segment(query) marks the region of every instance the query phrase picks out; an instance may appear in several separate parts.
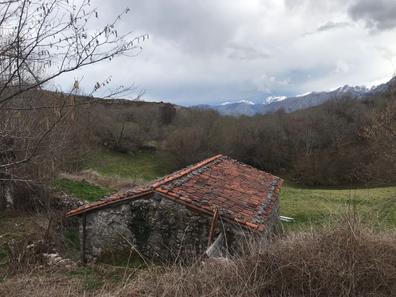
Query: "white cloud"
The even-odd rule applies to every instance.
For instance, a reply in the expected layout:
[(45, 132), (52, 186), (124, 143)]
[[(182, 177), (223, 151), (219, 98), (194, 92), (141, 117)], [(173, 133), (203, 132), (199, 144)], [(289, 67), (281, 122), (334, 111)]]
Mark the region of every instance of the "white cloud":
[(347, 84), (356, 85), (392, 76), (394, 70), (391, 62), (396, 49), (395, 30), (389, 29), (379, 34), (371, 34), (371, 29), (361, 23), (361, 17), (351, 15), (350, 7), (357, 4), (355, 0), (325, 0), (321, 1), (307, 0), (207, 0), (197, 1), (175, 0), (164, 1), (160, 0), (95, 1), (105, 19), (128, 6), (132, 12), (123, 22), (122, 29), (126, 31), (150, 33), (150, 39), (144, 43), (144, 50), (137, 58), (124, 57), (90, 68), (82, 73), (72, 74), (57, 82), (62, 85), (72, 84), (74, 77), (84, 75), (85, 88), (112, 74), (114, 84), (135, 84), (146, 91), (145, 97), (149, 99), (164, 100), (187, 105), (245, 99), (261, 102), (269, 96), (290, 95), (333, 88)]
[(262, 75), (254, 79), (253, 78), (253, 83), (257, 90), (264, 93), (271, 93), (283, 87), (285, 87), (289, 84), (289, 80), (287, 79), (282, 80), (278, 79), (274, 76), (269, 76), (266, 74), (262, 74)]
[(348, 64), (344, 61), (340, 60), (338, 61), (337, 61), (335, 73), (339, 74), (340, 73), (348, 73), (350, 69)]

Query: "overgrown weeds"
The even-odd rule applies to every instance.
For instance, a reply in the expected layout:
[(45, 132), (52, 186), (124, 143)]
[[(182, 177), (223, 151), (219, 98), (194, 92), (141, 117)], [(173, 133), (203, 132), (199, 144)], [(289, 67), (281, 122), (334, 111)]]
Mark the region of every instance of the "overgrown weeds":
[(348, 217), (319, 231), (314, 231), (306, 233), (293, 233), (284, 238), (276, 240), (270, 245), (260, 245), (260, 248), (251, 248), (244, 256), (227, 261), (210, 261), (203, 264), (198, 262), (194, 265), (187, 267), (177, 266), (156, 268), (147, 270), (142, 273), (136, 282), (117, 296), (163, 296), (235, 296), (239, 297), (250, 296), (395, 296), (396, 290), (396, 234), (391, 232), (376, 234), (364, 227), (356, 217)]
[(144, 269), (139, 269), (101, 264), (93, 264), (87, 267), (76, 267), (64, 272), (60, 268), (44, 266), (34, 272), (25, 271), (11, 276), (0, 283), (0, 295), (4, 292), (8, 296), (89, 296), (112, 297), (169, 296), (182, 297), (211, 296), (218, 297), (233, 296), (238, 297), (295, 296), (364, 296), (396, 296), (396, 231), (374, 231), (361, 223), (357, 215), (351, 210), (350, 214), (324, 227), (305, 232), (292, 232), (274, 238), (270, 244), (259, 242), (250, 243), (242, 256), (225, 259), (198, 260), (192, 265), (149, 266)]

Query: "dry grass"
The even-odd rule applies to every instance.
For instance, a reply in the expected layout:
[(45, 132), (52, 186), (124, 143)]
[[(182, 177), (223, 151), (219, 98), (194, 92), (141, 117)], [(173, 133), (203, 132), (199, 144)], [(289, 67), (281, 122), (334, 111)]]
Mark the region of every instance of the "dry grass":
[(99, 265), (94, 268), (84, 267), (79, 267), (68, 269), (61, 267), (47, 267), (43, 266), (37, 267), (31, 271), (23, 274), (15, 275), (0, 283), (0, 296), (15, 297), (76, 297), (113, 296), (112, 293), (120, 291), (120, 284), (112, 277), (122, 275), (122, 271), (118, 271), (111, 267), (104, 267)]
[[(68, 276), (56, 275), (32, 273), (32, 274), (21, 275), (11, 278), (0, 284), (0, 295), (3, 296), (15, 297), (32, 296), (49, 297), (78, 296), (82, 296), (79, 291), (80, 287), (78, 280), (71, 280)], [(95, 296), (87, 294), (85, 296)]]
[(320, 232), (302, 233), (292, 234), (285, 238), (277, 240), (271, 245), (258, 249), (254, 249), (245, 257), (226, 262), (207, 261), (204, 265), (200, 263), (187, 267), (174, 266), (148, 270), (141, 274), (137, 281), (132, 284), (122, 292), (118, 296), (235, 296), (239, 297), (268, 296), (396, 296), (396, 233), (375, 234), (360, 225), (356, 219), (347, 218), (340, 222), (336, 227), (332, 226)]
[(87, 169), (82, 171), (78, 174), (63, 173), (58, 177), (74, 181), (86, 181), (90, 183), (101, 187), (119, 190), (133, 187), (144, 182), (141, 180), (135, 180), (124, 178), (117, 176), (103, 176), (91, 169)]
[(242, 257), (232, 259), (228, 261), (208, 260), (204, 262), (198, 260), (194, 265), (153, 266), (140, 271), (104, 266), (77, 267), (65, 272), (58, 268), (36, 268), (35, 271), (14, 275), (0, 282), (0, 296), (20, 297), (25, 296), (89, 296), (112, 297), (166, 296), (179, 297), (211, 296), (215, 297), (226, 296), (244, 297), (275, 296), (396, 296), (396, 235), (395, 231), (374, 232), (363, 226), (355, 216), (348, 216), (333, 224), (316, 231), (291, 233), (284, 237), (275, 238), (271, 244), (253, 244), (249, 246), (249, 251)]

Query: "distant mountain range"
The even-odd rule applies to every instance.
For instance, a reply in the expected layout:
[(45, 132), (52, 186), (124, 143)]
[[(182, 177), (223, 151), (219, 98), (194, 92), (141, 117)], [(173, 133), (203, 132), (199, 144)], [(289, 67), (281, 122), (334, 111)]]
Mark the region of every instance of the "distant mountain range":
[(225, 115), (237, 116), (244, 115), (251, 116), (257, 114), (267, 114), (282, 110), (286, 112), (291, 112), (319, 105), (330, 100), (345, 98), (350, 98), (360, 100), (376, 94), (388, 92), (387, 91), (396, 86), (396, 76), (388, 82), (371, 88), (363, 86), (350, 86), (346, 85), (335, 90), (327, 92), (312, 92), (305, 94), (292, 97), (276, 97), (272, 96), (267, 98), (261, 103), (255, 103), (248, 100), (242, 100), (234, 102), (227, 102), (217, 105), (200, 105), (194, 106), (194, 108), (211, 109), (218, 111), (220, 114)]

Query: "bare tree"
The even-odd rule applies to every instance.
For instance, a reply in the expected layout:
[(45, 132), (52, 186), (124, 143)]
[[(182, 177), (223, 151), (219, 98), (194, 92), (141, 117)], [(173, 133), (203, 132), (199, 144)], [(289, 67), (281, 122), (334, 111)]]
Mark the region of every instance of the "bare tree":
[[(146, 39), (147, 35), (133, 36), (131, 32), (121, 33), (117, 30), (117, 25), (123, 16), (130, 11), (126, 9), (110, 23), (94, 30), (90, 24), (100, 16), (96, 8), (92, 8), (89, 0), (74, 1), (70, 0), (12, 0), (0, 1), (0, 178), (10, 177), (15, 180), (19, 179), (16, 175), (24, 166), (42, 162), (41, 155), (51, 160), (54, 151), (69, 144), (71, 131), (76, 120), (76, 108), (80, 105), (90, 104), (95, 100), (87, 100), (77, 103), (74, 94), (79, 90), (79, 81), (75, 82), (68, 94), (51, 94), (42, 90), (43, 85), (62, 75), (124, 54), (137, 55), (142, 50), (140, 43)], [(98, 82), (93, 86), (91, 94), (109, 83), (110, 78), (104, 78), (104, 82)], [(125, 88), (116, 88), (114, 93), (118, 94)]]
[(383, 180), (393, 182), (396, 175), (396, 103), (394, 95), (388, 102), (386, 102), (382, 108), (376, 112), (371, 114), (370, 124), (363, 130), (363, 135), (368, 139), (374, 161), (371, 165), (371, 176), (370, 177), (374, 179), (379, 177)]

